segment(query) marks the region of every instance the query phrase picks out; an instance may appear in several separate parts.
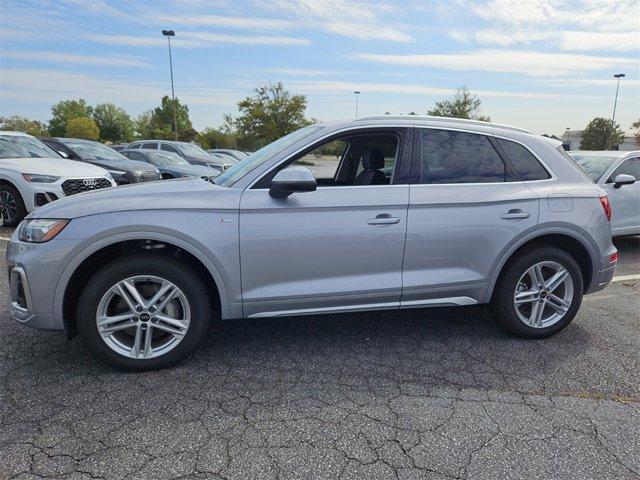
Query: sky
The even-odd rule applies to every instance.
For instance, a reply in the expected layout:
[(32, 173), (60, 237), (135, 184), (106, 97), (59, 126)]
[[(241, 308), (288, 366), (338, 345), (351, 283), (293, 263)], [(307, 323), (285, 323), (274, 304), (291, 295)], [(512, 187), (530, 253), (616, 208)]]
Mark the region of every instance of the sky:
[(135, 116), (159, 104), (162, 95), (170, 94), (168, 47), (161, 29), (175, 29), (172, 47), (176, 97), (188, 105), (195, 129), (220, 126), (224, 113), (237, 114), (237, 102), (253, 93), (254, 88), (269, 82), (282, 82), (291, 93), (307, 95), (307, 115), (321, 122), (355, 117), (355, 91), (360, 91), (358, 117), (415, 112), (423, 115), (438, 101), (451, 96), (459, 86), (466, 86), (482, 100), (482, 112), (498, 123), (518, 126), (534, 132), (560, 135), (567, 129), (583, 129), (592, 118), (612, 116), (616, 88), (615, 73), (626, 73), (621, 82), (615, 118), (626, 131), (640, 116), (640, 0), (380, 0), (191, 0), (157, 1), (57, 0), (0, 0), (0, 116), (20, 115), (47, 122), (52, 104), (62, 99), (85, 98), (90, 104), (111, 101)]

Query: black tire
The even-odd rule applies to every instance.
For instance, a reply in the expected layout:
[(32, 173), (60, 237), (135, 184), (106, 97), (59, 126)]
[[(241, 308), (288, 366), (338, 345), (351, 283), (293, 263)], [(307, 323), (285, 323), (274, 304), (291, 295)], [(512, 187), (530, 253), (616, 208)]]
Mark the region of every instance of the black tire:
[[(525, 251), (515, 259), (510, 260), (503, 270), (494, 290), (492, 300), (489, 306), (490, 312), (499, 325), (509, 332), (520, 337), (533, 339), (549, 337), (566, 328), (575, 316), (581, 304), (583, 295), (583, 277), (580, 269), (575, 259), (568, 253), (558, 248), (551, 246), (539, 246)], [(553, 261), (563, 266), (571, 275), (573, 282), (573, 298), (568, 309), (562, 318), (554, 324), (543, 328), (536, 328), (526, 324), (519, 318), (514, 303), (514, 296), (518, 281), (527, 270), (534, 265), (544, 261)]]
[(0, 187), (0, 197), (12, 199), (15, 204), (15, 212), (10, 220), (5, 216), (6, 212), (3, 208), (2, 217), (4, 226), (9, 227), (16, 227), (24, 218), (27, 214), (27, 211), (21, 195), (17, 189), (12, 185), (4, 183)]
[[(189, 269), (186, 265), (171, 257), (157, 254), (134, 254), (111, 262), (101, 269), (89, 280), (80, 297), (77, 308), (77, 320), (78, 332), (88, 348), (97, 358), (118, 369), (133, 371), (154, 370), (168, 367), (177, 363), (190, 354), (205, 335), (212, 316), (209, 294), (202, 280)], [(145, 275), (156, 276), (168, 280), (181, 289), (187, 299), (191, 313), (189, 328), (183, 338), (173, 349), (158, 357), (146, 359), (137, 359), (124, 356), (111, 349), (102, 339), (96, 324), (97, 309), (101, 298), (112, 286), (124, 279), (137, 275)]]

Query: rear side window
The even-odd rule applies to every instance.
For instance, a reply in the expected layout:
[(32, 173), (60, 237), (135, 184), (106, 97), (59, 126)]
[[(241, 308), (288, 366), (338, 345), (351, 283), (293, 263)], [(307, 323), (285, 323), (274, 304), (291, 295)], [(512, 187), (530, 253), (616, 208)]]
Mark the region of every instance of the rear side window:
[(158, 144), (156, 143), (143, 143), (141, 147), (143, 149), (157, 149)]
[(507, 182), (507, 173), (505, 165), (501, 158), (488, 139), (483, 135), (455, 131), (422, 129), (421, 137), (421, 184), (481, 183)]
[(549, 179), (550, 175), (533, 154), (525, 147), (518, 143), (507, 140), (497, 138), (496, 140), (503, 149), (514, 167), (521, 180), (528, 181)]

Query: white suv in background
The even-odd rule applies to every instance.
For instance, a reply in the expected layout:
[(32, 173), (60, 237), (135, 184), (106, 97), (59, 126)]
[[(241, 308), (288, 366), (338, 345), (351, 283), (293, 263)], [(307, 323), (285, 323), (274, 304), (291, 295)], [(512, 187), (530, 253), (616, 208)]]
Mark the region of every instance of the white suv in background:
[(86, 191), (91, 191), (116, 185), (110, 174), (102, 168), (86, 163), (63, 159), (54, 151), (34, 137), (23, 133), (2, 131), (0, 135), (0, 210), (4, 225), (10, 227), (16, 226), (28, 213), (41, 206), (63, 197)]

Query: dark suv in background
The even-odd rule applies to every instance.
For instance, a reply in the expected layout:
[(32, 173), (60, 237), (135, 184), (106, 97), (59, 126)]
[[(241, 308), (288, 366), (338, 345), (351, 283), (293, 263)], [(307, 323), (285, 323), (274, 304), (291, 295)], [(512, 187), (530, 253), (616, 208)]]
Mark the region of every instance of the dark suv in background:
[(219, 173), (236, 163), (232, 160), (216, 155), (211, 155), (193, 143), (165, 140), (143, 140), (130, 143), (127, 148), (128, 150), (137, 149), (145, 149), (166, 151), (177, 154), (193, 165), (204, 165), (216, 169)]
[(118, 185), (137, 183), (162, 179), (158, 169), (148, 163), (131, 160), (109, 147), (98, 142), (83, 139), (43, 137), (39, 139), (52, 148), (62, 156), (69, 159), (88, 162), (101, 167), (109, 171)]

